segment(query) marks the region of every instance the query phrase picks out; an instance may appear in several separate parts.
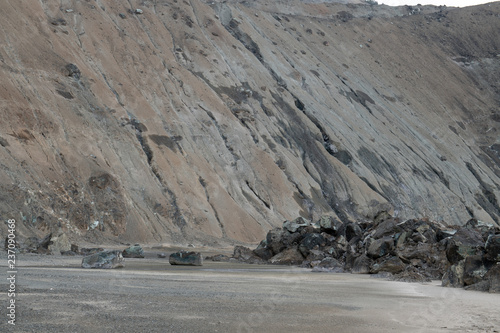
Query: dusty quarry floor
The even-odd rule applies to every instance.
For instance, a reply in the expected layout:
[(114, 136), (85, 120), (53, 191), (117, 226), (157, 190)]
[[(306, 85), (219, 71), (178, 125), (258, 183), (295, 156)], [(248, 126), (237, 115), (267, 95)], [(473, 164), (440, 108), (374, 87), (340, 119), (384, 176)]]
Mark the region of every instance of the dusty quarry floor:
[(0, 331), (7, 332), (288, 332), (500, 332), (500, 295), (454, 289), (442, 288), (439, 281), (427, 284), (393, 282), (364, 275), (313, 273), (309, 270), (290, 267), (207, 262), (201, 267), (170, 266), (167, 259), (158, 259), (155, 253), (149, 253), (145, 259), (126, 259), (125, 268), (113, 270), (80, 269), (81, 257), (17, 255), (18, 273), (16, 283), (16, 326), (8, 325), (6, 316), (7, 292), (7, 260), (5, 252), (1, 251), (1, 266), (0, 300), (2, 305)]

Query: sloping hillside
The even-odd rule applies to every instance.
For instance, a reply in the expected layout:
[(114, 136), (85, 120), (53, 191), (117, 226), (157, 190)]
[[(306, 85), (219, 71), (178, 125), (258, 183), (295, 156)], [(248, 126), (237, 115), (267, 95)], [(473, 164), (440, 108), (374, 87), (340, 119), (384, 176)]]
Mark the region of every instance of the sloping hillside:
[(299, 215), (312, 219), (329, 214), (344, 220), (370, 219), (385, 211), (403, 218), (426, 216), (452, 224), (463, 224), (472, 217), (488, 222), (499, 222), (500, 146), (499, 134), (500, 2), (462, 9), (429, 6), (397, 7), (298, 1), (206, 1), (195, 0), (121, 1), (116, 0), (56, 1), (5, 0), (0, 11), (0, 218), (16, 218), (20, 235), (44, 234), (61, 226), (74, 238), (98, 241), (110, 238), (146, 242), (198, 242), (209, 244), (234, 240), (248, 242), (260, 241), (269, 229)]

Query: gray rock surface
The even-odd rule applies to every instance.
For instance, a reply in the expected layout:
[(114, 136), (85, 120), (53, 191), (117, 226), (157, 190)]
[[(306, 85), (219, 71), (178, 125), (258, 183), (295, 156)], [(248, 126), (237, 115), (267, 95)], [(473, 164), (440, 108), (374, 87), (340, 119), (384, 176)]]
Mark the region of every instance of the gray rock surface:
[(124, 258), (144, 258), (144, 251), (142, 247), (140, 245), (136, 244), (137, 245), (131, 246), (123, 250), (122, 254)]
[(82, 268), (105, 269), (109, 269), (120, 268), (124, 266), (124, 259), (122, 255), (121, 251), (114, 250), (112, 251), (103, 251), (87, 256), (83, 257), (81, 266)]

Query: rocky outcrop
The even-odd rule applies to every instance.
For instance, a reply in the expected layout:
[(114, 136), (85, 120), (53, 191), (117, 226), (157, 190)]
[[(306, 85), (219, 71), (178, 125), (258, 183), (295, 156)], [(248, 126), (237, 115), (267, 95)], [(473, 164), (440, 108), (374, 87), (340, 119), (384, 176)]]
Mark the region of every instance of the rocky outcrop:
[(237, 246), (234, 257), (243, 262), (309, 266), (318, 272), (348, 272), (360, 274), (379, 274), (400, 281), (416, 281), (421, 282), (439, 279), (445, 287), (466, 287), (470, 289), (495, 291), (498, 286), (497, 273), (498, 259), (495, 245), (500, 234), (500, 229), (491, 225), (478, 224), (478, 220), (470, 220), (463, 226), (458, 229), (425, 219), (415, 219), (403, 221), (393, 217), (386, 216), (372, 221), (342, 223), (336, 221), (334, 229), (331, 223), (324, 223), (331, 218), (323, 217), (316, 222), (308, 221), (302, 218), (284, 222), (282, 229), (272, 229), (255, 250)]
[(124, 258), (144, 258), (144, 251), (142, 247), (138, 244), (133, 245), (135, 246), (131, 246), (123, 250), (122, 254)]
[[(350, 250), (339, 243), (356, 241), (361, 231), (353, 224), (340, 231), (337, 224), (392, 215), (403, 221), (420, 215), (461, 225), (472, 217), (493, 225), (500, 220), (499, 120), (499, 2), (463, 9), (433, 6), (395, 7), (315, 1), (169, 1), (73, 1), (68, 9), (66, 2), (18, 0), (3, 6), (0, 15), (0, 174), (0, 217), (16, 219), (18, 236), (38, 238), (62, 228), (70, 240), (104, 244), (108, 240), (125, 242), (229, 244), (238, 241), (252, 243), (263, 239), (267, 231), (297, 216), (316, 221), (325, 214), (331, 217), (319, 224), (330, 237), (340, 232), (344, 238), (331, 246), (338, 254)], [(402, 231), (400, 244), (433, 242), (433, 228), (427, 232)], [(449, 254), (459, 261), (469, 243), (465, 243)], [(287, 229), (287, 237), (294, 237), (301, 221)], [(299, 253), (309, 256), (310, 249), (297, 243)], [(264, 257), (282, 252), (273, 244)], [(0, 236), (5, 237), (8, 227), (0, 222)], [(379, 254), (370, 253), (369, 258), (377, 262)]]
[[(44, 238), (39, 238), (35, 236), (26, 238), (22, 237), (16, 237), (15, 241), (16, 247), (16, 251), (23, 253), (53, 254), (62, 254), (67, 253), (72, 251), (76, 245), (71, 244), (66, 233), (65, 233), (60, 229), (56, 232), (47, 234)], [(5, 249), (7, 249), (8, 240), (6, 237), (5, 244)]]
[(50, 244), (48, 247), (49, 251), (54, 254), (59, 254), (73, 250), (70, 242), (66, 233), (62, 232), (62, 230), (58, 230), (60, 231), (54, 235), (54, 233), (51, 237), (50, 240)]
[(203, 262), (203, 258), (199, 252), (195, 252), (181, 251), (180, 252), (172, 253), (169, 257), (169, 263), (172, 265), (177, 265), (198, 266), (202, 266)]
[(103, 251), (87, 256), (83, 257), (81, 266), (82, 268), (103, 269), (109, 269), (120, 268), (124, 266), (124, 259), (121, 252), (117, 250), (111, 251)]

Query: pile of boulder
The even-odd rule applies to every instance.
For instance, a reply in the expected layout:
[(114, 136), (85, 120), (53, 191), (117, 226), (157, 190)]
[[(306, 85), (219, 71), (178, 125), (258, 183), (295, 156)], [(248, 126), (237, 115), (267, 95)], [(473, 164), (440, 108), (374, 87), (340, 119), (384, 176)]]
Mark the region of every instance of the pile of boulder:
[(282, 228), (276, 228), (268, 232), (267, 237), (253, 250), (240, 246), (235, 247), (232, 260), (250, 263), (264, 263), (303, 266), (321, 272), (347, 272), (363, 274), (376, 274), (400, 281), (421, 282), (440, 279), (443, 286), (459, 287), (500, 293), (500, 229), (496, 226), (472, 219), (463, 226), (450, 227), (438, 222), (432, 222), (427, 219), (411, 219), (402, 221), (387, 214), (378, 217), (373, 221), (344, 223), (334, 217), (324, 216), (314, 223), (302, 217), (284, 222)]
[[(78, 246), (70, 243), (69, 239), (65, 233), (61, 230), (56, 232), (47, 234), (45, 237), (39, 238), (35, 236), (26, 238), (16, 237), (15, 249), (19, 253), (55, 254), (72, 255), (79, 254)], [(6, 237), (4, 246), (7, 250), (8, 239)]]

